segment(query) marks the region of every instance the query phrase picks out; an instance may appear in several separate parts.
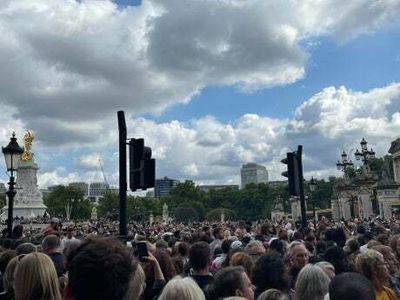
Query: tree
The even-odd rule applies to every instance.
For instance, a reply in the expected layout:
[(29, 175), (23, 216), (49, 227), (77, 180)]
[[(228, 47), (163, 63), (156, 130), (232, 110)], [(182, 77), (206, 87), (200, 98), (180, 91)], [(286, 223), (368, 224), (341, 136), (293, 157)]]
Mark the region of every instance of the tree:
[(107, 191), (104, 195), (104, 196), (99, 199), (99, 202), (97, 208), (97, 212), (99, 217), (108, 217), (112, 219), (117, 219), (117, 218), (119, 211), (119, 195), (116, 193), (111, 191)]
[(73, 186), (69, 186), (59, 185), (51, 192), (44, 198), (44, 203), (47, 207), (48, 212), (52, 215), (57, 216), (61, 216), (67, 219), (78, 220), (89, 219), (91, 214), (92, 204), (89, 200), (84, 198), (84, 193), (79, 189)]

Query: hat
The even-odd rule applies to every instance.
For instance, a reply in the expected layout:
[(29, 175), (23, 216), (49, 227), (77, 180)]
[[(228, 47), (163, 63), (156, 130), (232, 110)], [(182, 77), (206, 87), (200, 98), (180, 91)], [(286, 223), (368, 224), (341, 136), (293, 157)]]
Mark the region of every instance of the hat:
[(233, 242), (232, 241), (231, 248), (232, 249), (236, 249), (241, 247), (242, 246), (242, 242), (238, 240), (237, 240)]

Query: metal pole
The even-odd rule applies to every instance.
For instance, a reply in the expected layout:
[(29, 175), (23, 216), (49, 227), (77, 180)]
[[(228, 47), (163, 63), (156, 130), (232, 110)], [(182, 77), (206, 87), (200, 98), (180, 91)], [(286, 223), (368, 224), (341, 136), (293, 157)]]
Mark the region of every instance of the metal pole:
[(8, 182), (9, 188), (9, 189), (6, 193), (8, 197), (9, 201), (8, 206), (8, 213), (7, 228), (8, 238), (12, 238), (13, 215), (13, 211), (14, 197), (16, 193), (16, 192), (14, 189), (15, 182), (14, 179), (13, 172), (11, 169), (11, 174), (9, 184)]
[(126, 154), (126, 148), (127, 132), (125, 120), (124, 111), (118, 111), (118, 118), (119, 140), (119, 196), (120, 200), (119, 211), (119, 237), (121, 241), (125, 242), (127, 234), (126, 213), (127, 184), (127, 177)]
[(304, 183), (303, 175), (302, 158), (302, 145), (298, 145), (297, 156), (298, 167), (299, 175), (299, 191), (300, 195), (301, 215), (303, 229), (307, 227), (307, 225), (306, 208), (305, 204), (304, 189), (303, 183)]

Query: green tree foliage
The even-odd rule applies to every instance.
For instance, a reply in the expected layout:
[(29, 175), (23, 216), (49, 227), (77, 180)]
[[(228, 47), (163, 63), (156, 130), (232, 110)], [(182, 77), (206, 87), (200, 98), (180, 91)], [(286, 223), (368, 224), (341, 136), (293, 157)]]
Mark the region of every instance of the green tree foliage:
[(99, 217), (107, 217), (113, 219), (117, 219), (118, 214), (119, 210), (119, 195), (116, 193), (111, 191), (107, 191), (102, 198), (99, 199), (99, 202), (97, 208), (97, 212)]
[(51, 192), (44, 198), (44, 203), (47, 207), (50, 215), (55, 216), (61, 216), (67, 218), (70, 214), (70, 219), (75, 220), (82, 220), (89, 219), (91, 214), (92, 204), (89, 200), (85, 199), (83, 191), (73, 186), (69, 186), (59, 185)]

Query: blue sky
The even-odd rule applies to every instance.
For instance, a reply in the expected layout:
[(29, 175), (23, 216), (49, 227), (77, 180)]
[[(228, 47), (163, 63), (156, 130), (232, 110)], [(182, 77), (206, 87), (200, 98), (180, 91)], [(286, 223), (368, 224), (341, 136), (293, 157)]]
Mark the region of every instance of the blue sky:
[(364, 92), (377, 87), (400, 81), (400, 54), (398, 49), (400, 38), (399, 27), (377, 33), (363, 36), (343, 45), (339, 45), (329, 38), (319, 40), (317, 45), (309, 47), (310, 57), (306, 65), (306, 77), (293, 84), (263, 89), (253, 93), (243, 93), (232, 87), (219, 87), (215, 86), (207, 87), (187, 105), (183, 104), (172, 107), (159, 116), (155, 117), (151, 115), (146, 116), (159, 122), (163, 122), (175, 119), (185, 121), (207, 115), (212, 115), (225, 122), (232, 122), (245, 113), (254, 113), (276, 118), (290, 118), (298, 106), (313, 95), (329, 85), (338, 87), (343, 85), (350, 89)]
[[(281, 173), (284, 167), (280, 162), (285, 153), (300, 144), (304, 146), (305, 177), (325, 178), (340, 175), (334, 166), (341, 152), (357, 148), (364, 136), (380, 157), (386, 154), (391, 141), (400, 137), (400, 29), (398, 19), (400, 3), (368, 0), (342, 1), (332, 0), (316, 3), (312, 1), (284, 1), (196, 0), (184, 2), (180, 0), (110, 1), (23, 0), (0, 2), (0, 109), (4, 112), (1, 116), (0, 143), (6, 145), (13, 130), (21, 142), (25, 131), (35, 131), (34, 152), (39, 167), (39, 185), (43, 187), (75, 181), (101, 181), (103, 177), (100, 170), (101, 163), (110, 182), (116, 184), (118, 180), (118, 148), (116, 115), (118, 110), (125, 110), (129, 137), (144, 137), (157, 160), (157, 177), (167, 176), (181, 180), (191, 179), (200, 184), (239, 184), (239, 171), (242, 164), (252, 162), (265, 165), (269, 171), (271, 180), (282, 180)], [(4, 174), (0, 179), (4, 182), (8, 179)]]

